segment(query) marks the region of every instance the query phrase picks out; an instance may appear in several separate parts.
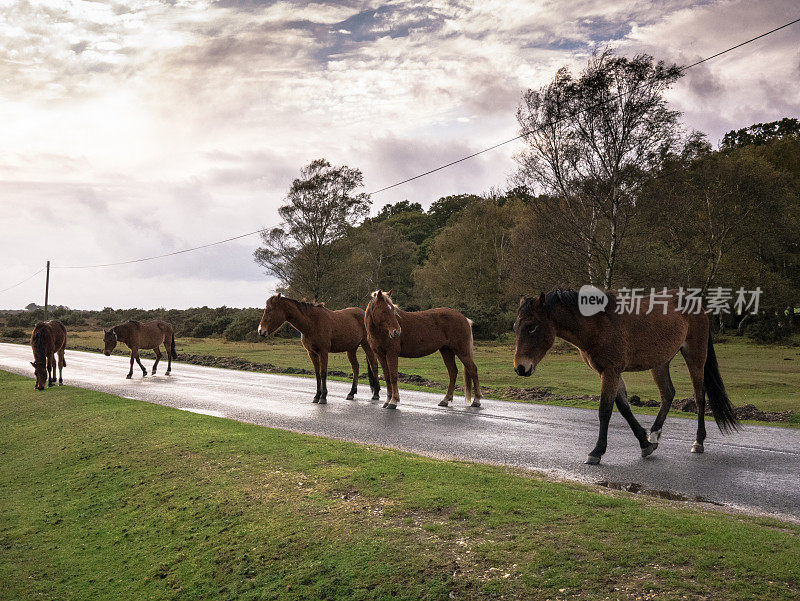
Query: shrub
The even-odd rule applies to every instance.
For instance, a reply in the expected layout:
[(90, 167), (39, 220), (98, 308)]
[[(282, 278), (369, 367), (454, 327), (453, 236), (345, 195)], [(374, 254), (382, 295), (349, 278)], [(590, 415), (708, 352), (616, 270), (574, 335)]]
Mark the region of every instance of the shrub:
[(7, 338), (23, 338), (28, 337), (26, 333), (23, 329), (19, 328), (9, 328), (7, 327), (3, 329), (3, 336)]

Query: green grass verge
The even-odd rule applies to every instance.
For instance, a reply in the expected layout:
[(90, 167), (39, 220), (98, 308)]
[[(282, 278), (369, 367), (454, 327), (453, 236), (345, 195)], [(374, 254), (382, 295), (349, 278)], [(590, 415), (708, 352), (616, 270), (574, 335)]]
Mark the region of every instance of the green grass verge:
[[(796, 423), (800, 423), (800, 347), (757, 344), (742, 338), (733, 338), (715, 345), (722, 376), (731, 399), (736, 406), (750, 403), (765, 411), (794, 411)], [(565, 343), (560, 343), (545, 357), (533, 378), (521, 378), (513, 372), (513, 341), (501, 343), (476, 342), (475, 354), (481, 383), (496, 388), (509, 387), (543, 387), (558, 395), (568, 396), (599, 395), (599, 377), (584, 364), (575, 350)], [(237, 357), (260, 363), (271, 363), (279, 367), (302, 367), (312, 369), (308, 356), (297, 339), (268, 339), (261, 343), (227, 342), (221, 338), (179, 339), (177, 345), (179, 352), (227, 357)], [(419, 359), (400, 359), (400, 371), (416, 374), (437, 382), (446, 382), (447, 375), (439, 353)], [(645, 399), (659, 399), (658, 391), (648, 371), (624, 374), (628, 391)], [(672, 376), (678, 398), (692, 397), (692, 388), (683, 359), (678, 356), (673, 363)], [(102, 332), (70, 332), (70, 343), (102, 349)], [(350, 372), (350, 366), (344, 353), (330, 356), (329, 369)], [(557, 400), (557, 404), (594, 408), (597, 404), (581, 400), (569, 401)], [(361, 354), (362, 372), (365, 360)]]
[(194, 414), (68, 386), (35, 392), (29, 379), (0, 371), (0, 598), (5, 599), (451, 599), (523, 598), (528, 599), (796, 599), (800, 593), (800, 527), (771, 520), (698, 509), (543, 479), (494, 467), (424, 458), (406, 453), (312, 437)]

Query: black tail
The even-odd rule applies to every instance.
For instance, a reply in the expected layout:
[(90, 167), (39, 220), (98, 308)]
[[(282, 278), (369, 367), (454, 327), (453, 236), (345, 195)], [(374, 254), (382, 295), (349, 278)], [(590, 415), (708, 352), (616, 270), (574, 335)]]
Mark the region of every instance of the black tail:
[(704, 381), (710, 407), (716, 422), (721, 431), (726, 433), (731, 430), (738, 430), (734, 409), (726, 393), (721, 377), (711, 337), (709, 332), (707, 355), (704, 370)]
[(171, 343), (171, 347), (170, 351), (172, 359), (178, 359), (177, 354), (175, 348), (175, 337), (173, 333)]

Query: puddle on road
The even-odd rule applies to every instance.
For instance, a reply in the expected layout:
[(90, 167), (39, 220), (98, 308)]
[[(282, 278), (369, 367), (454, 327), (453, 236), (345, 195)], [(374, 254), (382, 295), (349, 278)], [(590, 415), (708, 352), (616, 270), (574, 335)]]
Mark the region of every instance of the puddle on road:
[(613, 482), (604, 480), (596, 482), (597, 485), (616, 490), (624, 491), (632, 493), (655, 497), (668, 500), (690, 502), (706, 503), (718, 506), (723, 506), (724, 504), (706, 498), (701, 496), (687, 496), (676, 492), (653, 489), (647, 489), (636, 483), (631, 483)]
[(179, 410), (191, 412), (199, 414), (208, 415), (218, 417), (225, 417), (225, 414), (219, 411), (202, 409), (184, 407), (182, 408), (178, 408)]

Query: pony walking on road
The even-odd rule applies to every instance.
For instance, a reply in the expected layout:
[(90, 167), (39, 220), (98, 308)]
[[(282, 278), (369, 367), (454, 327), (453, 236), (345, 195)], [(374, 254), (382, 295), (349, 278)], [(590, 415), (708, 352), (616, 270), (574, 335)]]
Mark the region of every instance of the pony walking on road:
[[(36, 381), (35, 388), (44, 391), (46, 379), (49, 387), (54, 385), (56, 381), (56, 365), (58, 369), (58, 384), (63, 385), (63, 369), (66, 365), (64, 354), (67, 334), (65, 326), (59, 321), (51, 320), (46, 322), (40, 322), (34, 328), (31, 338), (31, 346), (33, 351), (34, 361), (30, 363), (34, 368)], [(59, 357), (56, 364), (56, 353)]]
[[(586, 464), (598, 464), (607, 447), (607, 431), (614, 404), (629, 424), (640, 444), (642, 457), (650, 455), (657, 447), (663, 425), (675, 394), (669, 371), (670, 363), (678, 351), (682, 354), (690, 373), (698, 415), (697, 434), (691, 452), (703, 453), (706, 434), (704, 417), (706, 393), (716, 422), (722, 433), (737, 428), (735, 415), (722, 382), (710, 334), (708, 315), (704, 312), (691, 313), (679, 310), (677, 291), (667, 291), (668, 299), (658, 301), (659, 307), (647, 307), (648, 301), (643, 299), (640, 312), (617, 314), (615, 294), (607, 292), (608, 303), (604, 310), (590, 316), (580, 314), (578, 293), (572, 290), (554, 290), (535, 298), (521, 298), (514, 329), (517, 339), (513, 366), (518, 375), (530, 376), (558, 336), (577, 347), (584, 362), (599, 374), (601, 379), (601, 394), (599, 412), (600, 430), (596, 445), (586, 460)], [(623, 372), (650, 370), (661, 396), (660, 409), (648, 435), (632, 413), (622, 377)]]
[(395, 408), (400, 401), (398, 385), (398, 357), (418, 358), (440, 351), (450, 378), (448, 391), (438, 406), (446, 406), (452, 401), (458, 369), (454, 360), (457, 356), (464, 366), (465, 386), (465, 401), (478, 408), (482, 397), (479, 384), (477, 368), (473, 359), (473, 347), (472, 322), (459, 312), (448, 308), (439, 308), (416, 312), (401, 311), (391, 299), (390, 293), (375, 291), (365, 313), (365, 322), (368, 340), (382, 365), (387, 384), (388, 396), (384, 407)]
[(258, 328), (259, 335), (271, 335), (286, 322), (300, 332), (302, 344), (307, 351), (314, 367), (317, 383), (317, 389), (313, 402), (323, 404), (327, 403), (327, 370), (329, 353), (346, 352), (352, 368), (353, 377), (351, 390), (346, 398), (351, 401), (357, 393), (359, 366), (356, 351), (360, 345), (366, 354), (368, 375), (373, 400), (378, 400), (380, 387), (377, 375), (377, 364), (371, 348), (367, 343), (364, 325), (364, 313), (362, 309), (353, 307), (340, 310), (330, 310), (320, 304), (304, 302), (285, 297), (279, 293), (268, 299)]
[(125, 343), (130, 349), (130, 370), (126, 377), (128, 379), (132, 378), (134, 361), (137, 362), (143, 373), (143, 377), (147, 375), (147, 371), (140, 361), (139, 349), (150, 349), (155, 352), (156, 358), (151, 373), (155, 376), (157, 366), (162, 356), (159, 346), (163, 344), (165, 348), (168, 362), (168, 366), (165, 375), (171, 375), (171, 359), (177, 359), (173, 329), (171, 325), (161, 320), (155, 320), (144, 322), (131, 320), (125, 323), (117, 325), (108, 330), (104, 330), (104, 355), (109, 356), (119, 342)]

